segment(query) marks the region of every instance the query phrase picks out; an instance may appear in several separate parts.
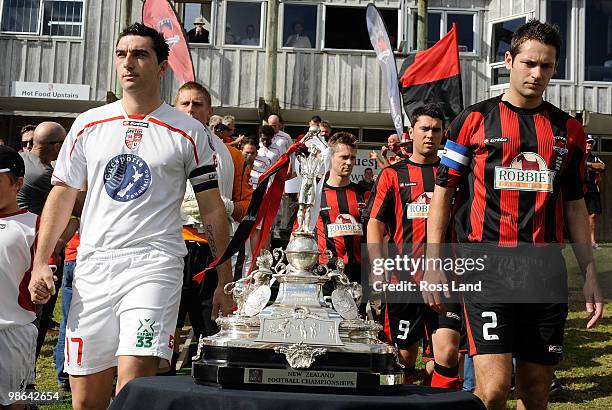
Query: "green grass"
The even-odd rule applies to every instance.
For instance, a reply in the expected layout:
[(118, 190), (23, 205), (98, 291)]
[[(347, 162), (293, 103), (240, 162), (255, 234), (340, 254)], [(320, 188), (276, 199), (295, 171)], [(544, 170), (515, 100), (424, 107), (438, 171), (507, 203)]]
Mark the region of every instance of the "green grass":
[[(559, 366), (556, 373), (565, 390), (561, 395), (549, 404), (550, 410), (599, 409), (612, 409), (612, 302), (605, 305), (604, 318), (596, 329), (586, 330), (584, 304), (577, 301), (582, 292), (582, 279), (578, 272), (577, 263), (570, 249), (566, 249), (565, 253), (570, 277), (570, 292), (573, 296), (566, 327), (564, 346), (564, 359)], [(37, 389), (43, 391), (54, 391), (58, 389), (53, 361), (53, 349), (57, 341), (57, 336), (48, 335), (37, 364), (37, 376), (36, 381)], [(612, 299), (612, 244), (604, 244), (600, 250), (594, 251), (602, 290), (607, 301)], [(46, 409), (70, 409), (70, 393), (64, 395), (64, 403), (40, 407)], [(55, 319), (59, 322), (61, 315), (61, 293), (55, 308)], [(511, 399), (508, 404), (509, 408), (515, 408), (516, 403)], [(416, 365), (421, 368), (425, 365), (420, 360)]]

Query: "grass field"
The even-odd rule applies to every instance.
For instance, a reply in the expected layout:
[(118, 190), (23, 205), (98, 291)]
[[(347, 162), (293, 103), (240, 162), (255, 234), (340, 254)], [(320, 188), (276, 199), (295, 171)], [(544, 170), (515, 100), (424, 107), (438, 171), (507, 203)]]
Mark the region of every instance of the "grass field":
[[(590, 409), (612, 409), (612, 304), (607, 302), (603, 319), (597, 329), (585, 330), (585, 319), (584, 304), (573, 302), (570, 307), (564, 344), (564, 359), (555, 373), (564, 387), (564, 392), (548, 405), (551, 410)], [(53, 391), (58, 390), (53, 362), (53, 349), (57, 340), (57, 336), (48, 335), (37, 364), (37, 376), (36, 381), (37, 389), (41, 391)], [(612, 300), (612, 244), (604, 244), (600, 250), (594, 252), (599, 273), (600, 282), (606, 301)], [(565, 250), (570, 280), (570, 292), (575, 295), (581, 293), (582, 283), (576, 262), (571, 251)], [(69, 393), (64, 396), (64, 403), (40, 407), (46, 409), (71, 409)], [(55, 319), (59, 322), (61, 313), (59, 297), (55, 312)], [(508, 404), (510, 409), (515, 407), (515, 403), (511, 399)], [(421, 360), (417, 366), (423, 367)]]

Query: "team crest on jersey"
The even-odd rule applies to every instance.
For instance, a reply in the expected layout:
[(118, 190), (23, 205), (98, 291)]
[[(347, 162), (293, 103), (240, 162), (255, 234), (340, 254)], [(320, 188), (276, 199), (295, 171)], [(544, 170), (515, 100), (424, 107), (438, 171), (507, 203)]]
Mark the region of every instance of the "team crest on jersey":
[(548, 170), (546, 162), (538, 153), (526, 152), (518, 155), (513, 159), (509, 167), (495, 167), (495, 189), (516, 190), (543, 192), (552, 192), (555, 171)]
[(146, 192), (151, 184), (151, 173), (149, 167), (145, 161), (137, 155), (129, 154), (120, 154), (111, 159), (106, 165), (103, 177), (106, 191), (109, 196), (113, 199), (120, 202), (127, 202), (136, 199)]
[(327, 225), (328, 238), (344, 236), (363, 236), (363, 229), (361, 224), (357, 222), (353, 216), (349, 214), (339, 214), (334, 223)]
[(406, 215), (407, 219), (426, 219), (428, 215), (431, 199), (434, 193), (430, 192), (424, 192), (415, 200), (407, 204)]
[(135, 347), (142, 348), (148, 348), (152, 347), (152, 343), (155, 331), (153, 327), (156, 322), (151, 319), (139, 319), (139, 326), (137, 330), (136, 337), (136, 342)]
[(142, 129), (136, 128), (130, 128), (126, 131), (125, 142), (126, 146), (130, 149), (132, 150), (136, 148), (137, 148), (141, 141), (143, 136), (143, 132)]

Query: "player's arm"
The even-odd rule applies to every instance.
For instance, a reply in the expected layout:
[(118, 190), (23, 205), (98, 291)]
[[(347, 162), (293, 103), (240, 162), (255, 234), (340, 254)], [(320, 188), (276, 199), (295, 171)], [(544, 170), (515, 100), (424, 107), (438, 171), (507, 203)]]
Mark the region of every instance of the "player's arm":
[[(227, 248), (229, 241), (229, 225), (224, 204), (221, 198), (218, 187), (201, 191), (195, 194), (202, 221), (203, 228), (214, 259), (219, 258)], [(231, 260), (217, 266), (218, 280), (218, 284), (213, 297), (213, 306), (211, 316), (214, 320), (217, 316), (220, 309), (224, 315), (232, 314), (234, 302), (231, 296), (225, 294), (223, 289), (225, 285), (233, 280), (233, 276), (231, 270)]]
[(604, 163), (600, 160), (598, 158), (598, 161), (594, 162), (587, 162), (586, 165), (590, 170), (598, 172), (604, 172), (606, 168)]
[(566, 224), (572, 243), (572, 247), (579, 265), (585, 281), (583, 289), (588, 315), (587, 322), (587, 328), (591, 328), (596, 327), (603, 313), (603, 299), (599, 285), (595, 264), (593, 257), (591, 243), (587, 209), (584, 199), (581, 199), (565, 202), (564, 207), (564, 213), (566, 220)]
[(231, 216), (236, 221), (241, 221), (245, 215), (251, 200), (253, 190), (249, 186), (248, 181), (250, 173), (250, 168), (246, 163), (239, 151), (235, 157), (232, 152), (232, 157), (234, 161), (234, 177), (232, 198), (234, 206)]
[[(427, 220), (427, 240), (426, 259), (438, 259), (442, 257), (442, 248), (450, 217), (451, 207), (455, 189), (447, 186), (443, 186), (435, 185), (434, 192), (430, 204), (429, 212)], [(439, 312), (443, 311), (443, 304), (439, 292), (423, 292), (423, 298), (425, 303), (435, 310)], [(444, 273), (438, 270), (434, 270), (426, 269), (422, 280), (430, 284), (446, 284), (446, 279)], [(447, 297), (451, 297), (448, 292), (444, 292)]]
[(52, 273), (48, 265), (48, 260), (54, 251), (60, 237), (64, 231), (70, 218), (79, 190), (58, 182), (51, 190), (45, 204), (42, 214), (38, 233), (37, 246), (33, 263), (29, 288), (32, 301), (37, 304), (43, 304), (47, 302), (51, 295), (55, 294), (55, 289)]

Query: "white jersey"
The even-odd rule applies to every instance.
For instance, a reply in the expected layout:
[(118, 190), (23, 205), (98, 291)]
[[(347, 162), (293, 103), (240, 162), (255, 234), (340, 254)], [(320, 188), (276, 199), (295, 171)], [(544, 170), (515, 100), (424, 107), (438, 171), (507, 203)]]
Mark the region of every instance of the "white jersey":
[(35, 306), (31, 301), (28, 289), (38, 225), (38, 216), (25, 210), (10, 214), (0, 214), (0, 279), (2, 284), (0, 288), (0, 329), (32, 323), (35, 319)]
[[(269, 149), (276, 153), (279, 157), (286, 152), (293, 142), (291, 138), (288, 134), (283, 131), (278, 131), (280, 132), (276, 133), (272, 139), (272, 143)], [(260, 148), (264, 146), (260, 142)]]
[(87, 194), (81, 220), (81, 241), (78, 254), (84, 255), (94, 251), (103, 251), (150, 246), (177, 256), (184, 256), (186, 251), (181, 232), (180, 204), (184, 196), (186, 181), (189, 177), (196, 193), (218, 187), (217, 176), (212, 156), (213, 152), (208, 143), (208, 131), (196, 120), (163, 103), (154, 111), (146, 116), (126, 115), (120, 100), (114, 103), (85, 112), (77, 117), (62, 147), (52, 179), (53, 184), (60, 182), (78, 189), (87, 187)]
[(257, 154), (256, 158), (254, 160), (250, 175), (249, 182), (250, 186), (254, 189), (256, 188), (259, 180), (260, 176), (266, 172), (279, 158), (277, 151), (272, 149), (272, 146), (268, 148), (260, 144)]

